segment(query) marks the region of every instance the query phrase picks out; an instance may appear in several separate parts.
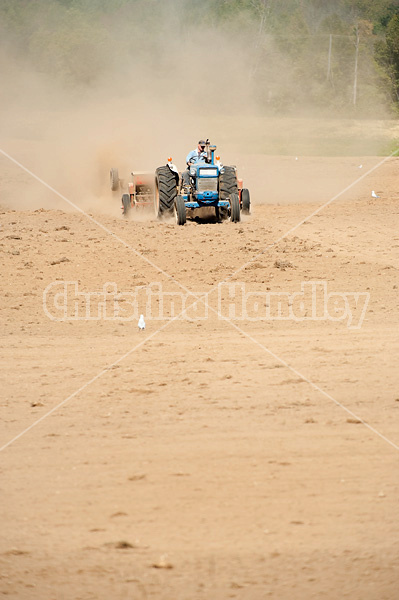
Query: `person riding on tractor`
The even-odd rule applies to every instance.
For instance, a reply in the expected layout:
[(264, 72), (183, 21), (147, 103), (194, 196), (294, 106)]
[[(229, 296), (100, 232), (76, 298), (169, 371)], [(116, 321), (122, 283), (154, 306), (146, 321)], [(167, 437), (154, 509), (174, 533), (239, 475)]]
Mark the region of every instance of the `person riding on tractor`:
[(193, 150), (188, 154), (186, 158), (187, 168), (182, 174), (182, 178), (184, 187), (188, 190), (190, 186), (190, 171), (189, 169), (191, 165), (197, 162), (208, 162), (207, 153), (205, 150), (207, 142), (201, 139), (198, 143), (197, 148)]
[(207, 156), (207, 153), (205, 152), (206, 142), (207, 141), (201, 140), (198, 143), (197, 149), (193, 150), (187, 155), (186, 159), (186, 163), (189, 164), (200, 161), (205, 160)]

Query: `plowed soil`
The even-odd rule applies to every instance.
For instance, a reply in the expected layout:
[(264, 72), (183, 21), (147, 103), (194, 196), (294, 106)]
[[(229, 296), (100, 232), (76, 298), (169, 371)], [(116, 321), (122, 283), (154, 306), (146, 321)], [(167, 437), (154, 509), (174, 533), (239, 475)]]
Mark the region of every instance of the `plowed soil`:
[[(391, 158), (367, 175), (381, 158), (257, 157), (246, 170), (248, 185), (254, 189), (254, 211), (238, 224), (188, 221), (185, 228), (149, 217), (125, 220), (119, 215), (119, 199), (108, 195), (109, 208), (81, 214), (55, 196), (56, 207), (25, 209), (8, 195), (0, 214), (1, 308), (1, 492), (0, 593), (19, 600), (214, 599), (395, 599), (399, 588), (398, 464), (399, 364), (398, 313), (399, 225), (398, 158)], [(21, 191), (30, 176), (2, 156), (3, 183)], [(314, 303), (307, 298), (291, 319), (289, 296), (306, 288), (317, 281)], [(263, 303), (278, 298), (283, 303), (266, 315)], [(143, 312), (147, 329), (139, 331), (136, 320)], [(327, 317), (324, 293), (342, 294), (327, 299)], [(311, 215), (336, 195), (334, 202)], [(362, 174), (364, 178), (342, 194)]]

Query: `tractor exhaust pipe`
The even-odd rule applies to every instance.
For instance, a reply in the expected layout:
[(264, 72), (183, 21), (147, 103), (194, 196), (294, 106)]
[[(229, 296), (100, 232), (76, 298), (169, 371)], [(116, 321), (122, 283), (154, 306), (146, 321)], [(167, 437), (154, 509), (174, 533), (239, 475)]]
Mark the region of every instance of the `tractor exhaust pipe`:
[(206, 161), (207, 163), (211, 163), (212, 161), (212, 152), (210, 148), (210, 143), (209, 139), (206, 139), (206, 149), (207, 157)]

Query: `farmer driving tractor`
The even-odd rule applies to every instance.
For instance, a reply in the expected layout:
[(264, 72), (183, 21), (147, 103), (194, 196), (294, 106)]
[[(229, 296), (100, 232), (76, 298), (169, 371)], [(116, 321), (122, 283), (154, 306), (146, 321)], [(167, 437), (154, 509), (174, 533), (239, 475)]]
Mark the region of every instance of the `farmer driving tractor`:
[(183, 184), (185, 188), (190, 188), (190, 173), (189, 169), (190, 165), (199, 162), (207, 162), (207, 153), (205, 150), (207, 141), (209, 145), (209, 140), (205, 141), (204, 140), (200, 140), (197, 145), (197, 149), (192, 150), (186, 157), (187, 168), (182, 174)]

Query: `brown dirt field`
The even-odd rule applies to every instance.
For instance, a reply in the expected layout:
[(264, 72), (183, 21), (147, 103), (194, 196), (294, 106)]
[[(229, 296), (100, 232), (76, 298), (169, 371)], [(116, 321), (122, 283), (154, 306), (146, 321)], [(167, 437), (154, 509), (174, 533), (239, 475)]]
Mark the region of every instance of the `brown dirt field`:
[[(122, 220), (116, 208), (91, 212), (113, 235), (57, 200), (57, 209), (11, 210), (9, 198), (1, 212), (0, 249), (1, 271), (1, 446), (15, 440), (0, 452), (1, 491), (0, 594), (20, 600), (80, 599), (246, 599), (395, 599), (399, 588), (398, 464), (399, 364), (398, 313), (399, 224), (398, 159), (393, 157), (312, 218), (307, 216), (357, 178), (379, 162), (379, 158), (258, 157), (243, 167), (249, 186), (256, 188), (253, 214), (238, 225), (188, 222), (183, 229), (170, 222)], [(77, 281), (81, 292), (99, 292), (106, 282), (115, 282), (120, 293), (158, 281), (169, 293), (182, 290), (167, 274), (194, 293), (208, 291), (246, 264), (233, 279), (252, 291), (299, 292), (303, 281), (326, 281), (330, 292), (371, 294), (361, 328), (348, 328), (346, 321), (246, 319), (230, 322), (218, 318), (210, 308), (207, 320), (147, 320), (146, 331), (139, 332), (136, 320), (52, 321), (43, 311), (43, 292), (52, 281)], [(3, 185), (28, 182), (29, 177), (2, 157)], [(218, 309), (216, 290), (208, 297), (211, 308)], [(76, 301), (80, 316), (84, 315), (82, 297)], [(144, 296), (140, 296), (138, 310), (145, 313)], [(165, 313), (172, 314), (173, 306), (165, 301)], [(264, 172), (264, 188), (259, 186), (259, 172)], [(381, 198), (370, 198), (373, 189)]]

